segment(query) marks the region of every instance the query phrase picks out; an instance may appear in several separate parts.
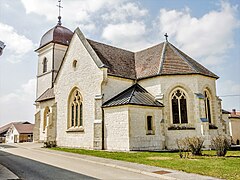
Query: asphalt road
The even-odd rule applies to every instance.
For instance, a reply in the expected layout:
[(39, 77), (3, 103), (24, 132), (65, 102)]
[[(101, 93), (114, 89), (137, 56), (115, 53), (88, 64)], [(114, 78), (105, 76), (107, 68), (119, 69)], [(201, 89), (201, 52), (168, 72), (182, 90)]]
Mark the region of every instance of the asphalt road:
[(57, 151), (47, 150), (38, 147), (34, 144), (14, 144), (12, 145), (0, 145), (0, 164), (6, 167), (22, 179), (31, 180), (36, 180), (40, 179), (47, 180), (56, 180), (61, 179), (72, 180), (76, 179), (80, 180), (89, 179), (100, 179), (115, 180), (126, 179), (145, 180), (158, 179), (160, 178), (152, 177), (147, 175), (134, 172), (109, 166), (105, 166), (95, 162), (87, 161), (73, 154), (67, 153), (62, 153)]
[[(33, 180), (53, 180), (58, 179), (77, 180), (81, 179), (85, 180), (89, 180), (96, 179), (85, 175), (73, 172), (60, 168), (59, 168), (46, 164), (36, 161), (25, 158), (18, 156), (2, 151), (0, 151), (0, 163), (16, 174), (20, 179)], [(1, 176), (0, 174), (0, 178), (1, 180)]]

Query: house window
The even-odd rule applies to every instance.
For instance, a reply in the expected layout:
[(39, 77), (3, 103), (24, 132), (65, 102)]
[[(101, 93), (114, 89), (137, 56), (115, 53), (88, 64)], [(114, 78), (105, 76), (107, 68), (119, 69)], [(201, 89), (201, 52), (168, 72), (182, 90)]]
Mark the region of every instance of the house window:
[(177, 90), (173, 92), (171, 97), (172, 113), (172, 120), (173, 124), (179, 124), (188, 123), (187, 110), (187, 99), (185, 94), (182, 90), (178, 89)]
[(211, 105), (210, 101), (211, 103), (209, 93), (206, 91), (204, 91), (204, 97), (205, 111), (205, 115), (208, 120), (208, 121), (210, 124), (212, 120), (211, 119), (211, 107), (210, 103)]
[(43, 73), (47, 72), (47, 59), (46, 56), (43, 60)]
[(154, 134), (153, 121), (153, 116), (147, 116), (146, 123), (146, 127), (147, 125), (146, 130), (147, 128), (147, 133), (145, 134), (149, 135), (153, 135)]
[(43, 131), (45, 131), (47, 124), (47, 119), (50, 112), (49, 106), (48, 108), (47, 106), (44, 110), (43, 123)]
[(74, 128), (82, 127), (83, 125), (82, 107), (82, 98), (79, 90), (77, 89), (75, 90), (74, 90), (70, 96), (69, 103), (69, 128), (73, 127)]

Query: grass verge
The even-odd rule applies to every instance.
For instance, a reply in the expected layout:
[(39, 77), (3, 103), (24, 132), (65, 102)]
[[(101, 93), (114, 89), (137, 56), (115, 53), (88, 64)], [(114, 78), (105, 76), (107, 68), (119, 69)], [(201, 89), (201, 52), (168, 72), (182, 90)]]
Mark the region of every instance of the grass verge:
[(203, 151), (203, 156), (191, 156), (186, 159), (180, 159), (178, 152), (112, 152), (92, 150), (79, 149), (69, 148), (63, 148), (57, 147), (50, 149), (74, 153), (94, 156), (112, 159), (125, 161), (143, 164), (160, 167), (173, 169), (191, 173), (195, 173), (203, 175), (211, 176), (225, 179), (234, 180), (240, 180), (240, 151), (228, 151), (226, 157), (218, 157), (215, 155), (215, 151)]

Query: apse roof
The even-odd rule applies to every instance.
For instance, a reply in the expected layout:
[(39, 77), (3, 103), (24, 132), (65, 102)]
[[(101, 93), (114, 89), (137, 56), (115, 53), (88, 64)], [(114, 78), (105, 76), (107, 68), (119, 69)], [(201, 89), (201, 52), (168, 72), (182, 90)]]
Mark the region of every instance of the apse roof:
[(162, 75), (170, 75), (193, 74), (199, 74), (215, 78), (219, 77), (213, 73), (197, 62), (167, 41), (146, 49), (137, 52), (133, 52), (118, 48), (94, 41), (87, 39), (87, 40), (96, 53), (100, 59), (108, 68), (108, 73), (111, 75), (133, 79), (138, 79), (145, 78), (153, 76)]

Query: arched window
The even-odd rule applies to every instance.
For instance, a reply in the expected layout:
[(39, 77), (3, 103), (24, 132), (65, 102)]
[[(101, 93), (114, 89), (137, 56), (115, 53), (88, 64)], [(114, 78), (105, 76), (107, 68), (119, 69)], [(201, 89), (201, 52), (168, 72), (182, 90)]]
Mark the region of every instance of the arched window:
[(208, 121), (210, 124), (212, 120), (211, 117), (211, 102), (210, 104), (211, 100), (210, 102), (210, 96), (208, 92), (209, 91), (204, 91), (204, 97), (205, 111), (205, 115), (208, 120)]
[(47, 59), (46, 56), (43, 60), (43, 73), (47, 72)]
[(69, 128), (72, 127), (81, 127), (83, 126), (82, 109), (82, 98), (79, 90), (77, 89), (75, 90), (74, 90), (70, 96), (69, 103)]
[(172, 114), (172, 116), (173, 124), (177, 124), (188, 123), (187, 108), (187, 99), (185, 94), (182, 90), (178, 89), (174, 91), (171, 96)]
[(45, 131), (47, 124), (47, 117), (50, 112), (49, 106), (48, 108), (47, 106), (44, 110), (43, 123), (43, 131)]

